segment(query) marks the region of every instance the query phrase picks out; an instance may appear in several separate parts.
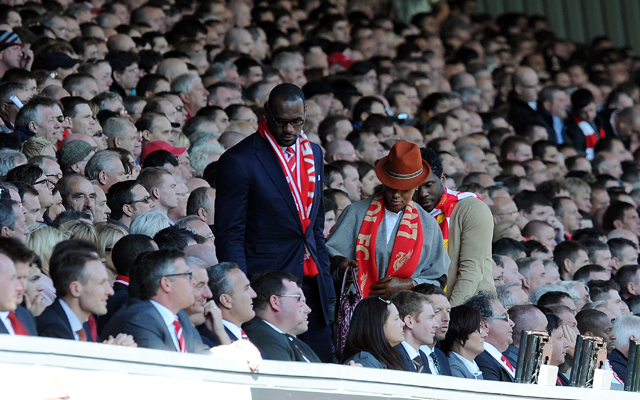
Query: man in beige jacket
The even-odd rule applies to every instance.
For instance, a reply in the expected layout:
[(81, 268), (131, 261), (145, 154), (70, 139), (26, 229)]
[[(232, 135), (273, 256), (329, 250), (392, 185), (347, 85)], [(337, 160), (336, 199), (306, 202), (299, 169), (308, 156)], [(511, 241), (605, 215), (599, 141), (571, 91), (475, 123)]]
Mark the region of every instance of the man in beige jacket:
[(442, 231), (445, 246), (451, 260), (448, 273), (447, 286), (445, 290), (452, 306), (456, 306), (464, 303), (470, 297), (481, 291), (495, 294), (495, 287), (492, 275), (491, 250), (493, 230), (493, 218), (488, 206), (473, 193), (452, 191), (445, 186), (445, 177), (441, 163), (437, 155), (431, 148), (422, 149), (422, 157), (431, 166), (431, 173), (426, 182), (419, 187), (414, 196), (414, 200), (435, 218)]

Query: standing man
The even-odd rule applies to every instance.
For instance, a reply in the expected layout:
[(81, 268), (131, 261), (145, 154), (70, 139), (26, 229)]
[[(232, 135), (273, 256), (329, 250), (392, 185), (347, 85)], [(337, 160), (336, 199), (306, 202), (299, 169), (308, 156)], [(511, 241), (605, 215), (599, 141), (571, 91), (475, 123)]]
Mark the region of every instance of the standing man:
[(431, 168), (431, 172), (426, 181), (415, 191), (414, 200), (435, 218), (440, 227), (446, 248), (451, 260), (447, 276), (446, 292), (452, 306), (460, 305), (469, 297), (481, 291), (495, 293), (495, 287), (492, 275), (491, 245), (493, 226), (493, 218), (491, 212), (485, 203), (472, 193), (449, 190), (445, 185), (446, 180), (440, 160), (432, 149), (422, 149), (422, 157)]
[(273, 89), (265, 106), (265, 115), (261, 120), (257, 132), (228, 151), (219, 159), (216, 180), (215, 222), (218, 260), (233, 261), (250, 277), (266, 270), (280, 270), (289, 272), (303, 281), (303, 288), (310, 308), (317, 311), (309, 315), (309, 329), (302, 337), (325, 362), (331, 361), (331, 346), (329, 322), (329, 299), (336, 297), (329, 272), (329, 261), (323, 235), (324, 221), (322, 186), (323, 164), (321, 148), (308, 140), (302, 129), (307, 114), (303, 90), (292, 84), (280, 84)]

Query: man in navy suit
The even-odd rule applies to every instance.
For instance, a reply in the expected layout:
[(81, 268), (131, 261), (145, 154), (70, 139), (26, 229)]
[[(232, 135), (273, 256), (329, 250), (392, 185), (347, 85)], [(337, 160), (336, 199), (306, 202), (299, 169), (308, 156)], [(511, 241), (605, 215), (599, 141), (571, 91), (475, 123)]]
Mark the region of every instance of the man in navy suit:
[(421, 346), (435, 345), (434, 337), (439, 325), (436, 319), (435, 313), (428, 297), (423, 294), (411, 291), (404, 290), (396, 293), (391, 297), (391, 300), (397, 308), (400, 316), (405, 324), (404, 329), (404, 341), (396, 347), (400, 354), (405, 370), (423, 373), (431, 373), (428, 359), (425, 353), (420, 350)]
[[(255, 315), (253, 308), (253, 300), (256, 296), (255, 292), (252, 288), (248, 279), (244, 273), (236, 263), (228, 262), (222, 262), (207, 269), (209, 279), (208, 283), (216, 306), (220, 308), (224, 330), (232, 342), (241, 339), (248, 339), (247, 335), (242, 329), (242, 324), (251, 320)], [(219, 333), (214, 334), (203, 324), (198, 327), (200, 334), (210, 340), (215, 345), (220, 344), (218, 339)]]
[(310, 307), (315, 311), (309, 316), (309, 331), (302, 337), (326, 363), (332, 360), (329, 321), (329, 299), (336, 298), (329, 271), (329, 261), (323, 233), (324, 223), (324, 211), (322, 191), (323, 160), (321, 148), (308, 140), (302, 129), (306, 114), (305, 98), (301, 89), (291, 84), (280, 84), (272, 90), (257, 132), (227, 151), (219, 160), (216, 175), (216, 198), (215, 229), (218, 260), (236, 262), (250, 278), (266, 270), (278, 270), (287, 271), (302, 280), (305, 294)]
[(429, 369), (432, 374), (451, 376), (451, 371), (448, 358), (441, 350), (436, 347), (437, 342), (444, 340), (449, 325), (451, 306), (444, 291), (438, 286), (426, 283), (415, 286), (412, 291), (426, 295), (430, 301), (434, 312), (436, 322), (438, 326), (436, 329), (433, 343), (421, 346), (420, 349), (426, 355), (429, 362)]
[(495, 296), (481, 292), (467, 300), (466, 305), (470, 305), (480, 312), (482, 318), (481, 327), (487, 334), (484, 344), (484, 351), (476, 357), (475, 361), (482, 372), (484, 380), (490, 380), (508, 382), (514, 382), (515, 378), (515, 366), (503, 354), (513, 342), (512, 338), (514, 322), (509, 319), (509, 315)]
[[(98, 255), (98, 249), (95, 244), (82, 240), (70, 240), (56, 245), (50, 260), (50, 274), (56, 289), (57, 298), (36, 320), (40, 336), (59, 338), (82, 341), (98, 342), (97, 325), (93, 315), (104, 315), (107, 311), (106, 305), (108, 297), (114, 293), (109, 283), (107, 272)], [(122, 335), (115, 339), (110, 338), (105, 343), (136, 346), (130, 336)]]

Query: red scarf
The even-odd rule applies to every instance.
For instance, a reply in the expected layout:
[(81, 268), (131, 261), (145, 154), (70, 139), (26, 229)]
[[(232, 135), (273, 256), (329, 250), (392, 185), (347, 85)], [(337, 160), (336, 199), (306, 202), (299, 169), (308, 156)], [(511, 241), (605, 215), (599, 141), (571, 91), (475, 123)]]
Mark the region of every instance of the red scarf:
[[(268, 142), (275, 153), (284, 172), (295, 203), (304, 233), (311, 222), (309, 217), (313, 203), (316, 182), (314, 158), (311, 144), (305, 133), (301, 131), (299, 138), (291, 147), (294, 151), (295, 159), (290, 167), (284, 152), (284, 151), (277, 143), (273, 136), (270, 132), (264, 116), (260, 120), (258, 130), (259, 134)], [(306, 248), (305, 250), (304, 276), (314, 276), (318, 274), (317, 265)]]
[(477, 198), (476, 194), (469, 192), (460, 192), (451, 190), (445, 187), (445, 192), (436, 206), (430, 213), (436, 220), (439, 225), (442, 232), (445, 250), (448, 250), (449, 229), (450, 217), (458, 201), (467, 198), (472, 197)]
[[(423, 244), (423, 232), (419, 212), (415, 203), (411, 201), (406, 207), (395, 239), (386, 277), (410, 278), (415, 270), (419, 261)], [(358, 280), (363, 296), (367, 297), (370, 292), (370, 285), (378, 281), (379, 272), (376, 264), (375, 249), (378, 231), (381, 223), (385, 216), (384, 199), (383, 193), (378, 193), (374, 198), (366, 214), (358, 235), (356, 249), (356, 257), (359, 269)]]
[(594, 150), (595, 146), (599, 140), (606, 137), (606, 134), (603, 128), (599, 128), (599, 129), (596, 135), (595, 124), (582, 120), (581, 118), (573, 114), (572, 116), (574, 120), (583, 133), (585, 137), (586, 141), (586, 148), (585, 152), (589, 161), (593, 160), (594, 156)]

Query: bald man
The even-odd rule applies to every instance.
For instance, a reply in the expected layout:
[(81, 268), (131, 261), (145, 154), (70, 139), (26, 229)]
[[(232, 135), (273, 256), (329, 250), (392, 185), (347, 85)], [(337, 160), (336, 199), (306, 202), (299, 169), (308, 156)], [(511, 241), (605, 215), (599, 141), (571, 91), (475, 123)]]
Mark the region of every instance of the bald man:
[(605, 120), (603, 128), (605, 129), (606, 135), (608, 137), (616, 137), (623, 141), (627, 141), (633, 136), (634, 132), (640, 132), (640, 108), (636, 106), (613, 111), (611, 117), (613, 124), (610, 123), (610, 119)]
[(511, 306), (508, 311), (509, 317), (514, 323), (513, 332), (512, 331), (513, 342), (503, 354), (508, 358), (512, 365), (517, 365), (517, 362), (522, 334), (527, 331), (546, 331), (547, 320), (544, 314), (536, 306), (528, 304)]
[(494, 203), (490, 208), (493, 215), (494, 223), (496, 224), (501, 222), (510, 221), (514, 222), (518, 224), (525, 218), (521, 216), (515, 203), (512, 199), (508, 198), (499, 197), (493, 199)]
[(511, 105), (509, 112), (509, 120), (517, 132), (526, 126), (533, 123), (537, 122), (537, 100), (540, 89), (538, 76), (535, 70), (529, 67), (518, 67), (512, 77), (512, 84), (513, 90), (509, 97), (509, 101)]

